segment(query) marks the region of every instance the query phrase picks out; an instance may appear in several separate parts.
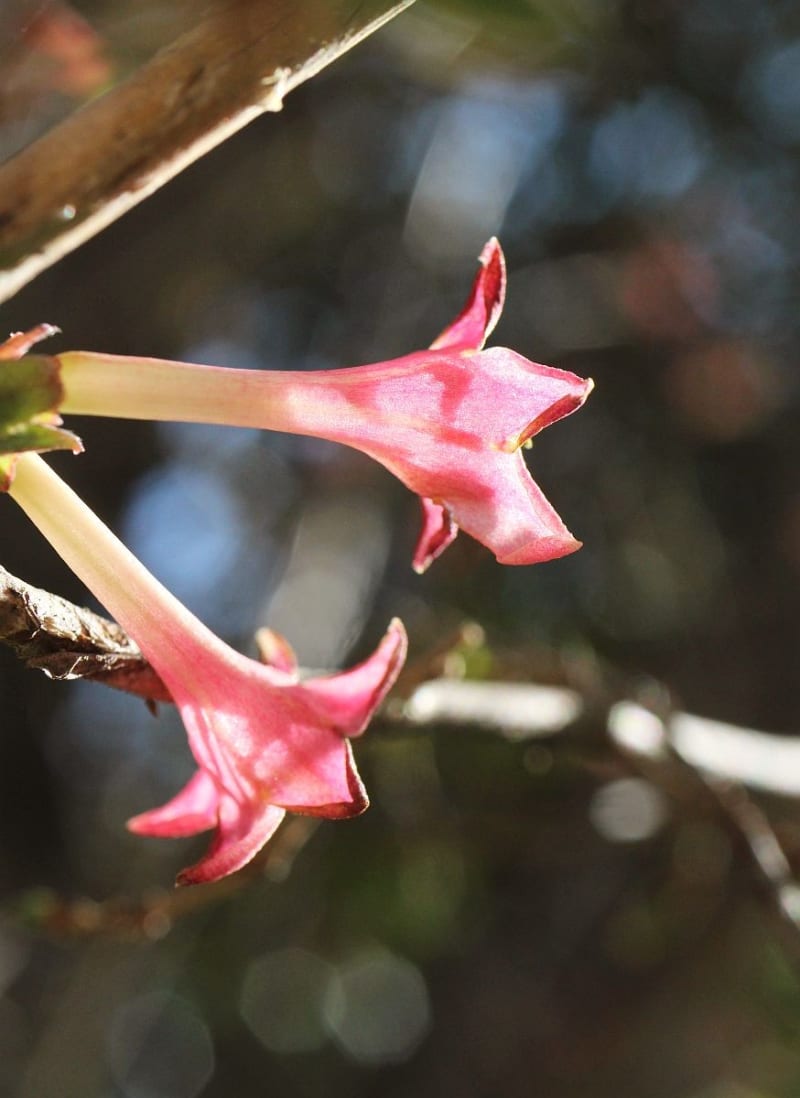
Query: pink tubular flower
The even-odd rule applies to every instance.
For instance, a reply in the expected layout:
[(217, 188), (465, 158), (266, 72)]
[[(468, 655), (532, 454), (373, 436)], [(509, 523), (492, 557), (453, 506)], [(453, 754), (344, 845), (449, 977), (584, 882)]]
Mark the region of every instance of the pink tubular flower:
[(580, 547), (528, 473), (520, 449), (540, 430), (582, 406), (593, 384), (568, 372), (533, 363), (507, 348), (481, 349), (501, 313), (505, 289), (505, 266), (499, 243), (492, 239), (483, 250), (479, 272), (465, 309), (428, 350), (374, 365), (318, 372), (270, 372), (226, 369), (163, 361), (73, 352), (60, 355), (64, 411), (135, 418), (209, 422), (263, 428), (321, 437), (355, 447), (381, 462), (423, 500), (423, 530), (414, 557), (414, 567), (421, 572), (450, 544), (459, 526), (491, 549), (502, 564), (531, 564), (565, 555)]
[(160, 584), (38, 456), (27, 454), (18, 457), (15, 480), (8, 491), (67, 562), (135, 640), (170, 692), (183, 719), (198, 770), (182, 791), (165, 806), (132, 819), (128, 825), (134, 832), (158, 836), (186, 836), (215, 828), (214, 842), (202, 860), (179, 875), (178, 884), (214, 881), (244, 866), (271, 837), (287, 811), (337, 818), (360, 814), (369, 804), (353, 760), (349, 739), (361, 733), (395, 679), (404, 660), (406, 641), (402, 624), (395, 619), (375, 652), (360, 666), (330, 677), (299, 681), (290, 647), (278, 637), (265, 631), (260, 642), (266, 663), (258, 663), (232, 650), (204, 626)]

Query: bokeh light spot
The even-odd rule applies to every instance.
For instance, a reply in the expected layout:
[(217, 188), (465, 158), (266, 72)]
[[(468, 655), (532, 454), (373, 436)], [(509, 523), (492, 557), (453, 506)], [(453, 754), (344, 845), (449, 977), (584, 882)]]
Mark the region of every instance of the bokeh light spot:
[(334, 974), (332, 966), (316, 955), (304, 949), (289, 948), (267, 954), (253, 961), (246, 973), (240, 997), (240, 1012), (249, 1029), (268, 1050), (279, 1053), (297, 1053), (317, 1050), (325, 1043), (327, 1036), (322, 1016), (324, 998)]
[(212, 1075), (214, 1064), (214, 1053), (207, 1026), (185, 1001), (167, 992), (154, 992), (131, 999), (116, 1011), (109, 1028), (107, 1048), (108, 1061), (114, 1079), (125, 1098), (194, 1098), (199, 1095)]
[(636, 103), (618, 105), (598, 123), (591, 141), (589, 156), (590, 170), (597, 183), (605, 188), (612, 199), (637, 197), (656, 199), (675, 198), (686, 190), (695, 180), (705, 164), (705, 129), (698, 105), (670, 89), (654, 87), (647, 90)]
[(409, 1059), (423, 1039), (431, 1024), (431, 1013), (428, 993), (421, 973), (413, 964), (385, 950), (376, 948), (358, 955), (340, 968), (338, 980), (331, 985), (325, 1003), (325, 1021), (336, 1040), (349, 1057), (365, 1065), (397, 1064)]
[(800, 142), (800, 41), (794, 41), (769, 50), (757, 58), (746, 75), (744, 83), (746, 96), (752, 108), (769, 135), (788, 143)]
[(612, 842), (638, 842), (652, 837), (662, 827), (667, 815), (666, 801), (659, 790), (649, 782), (638, 778), (626, 778), (607, 783), (594, 794), (589, 809), (590, 818), (597, 831), (605, 838)]

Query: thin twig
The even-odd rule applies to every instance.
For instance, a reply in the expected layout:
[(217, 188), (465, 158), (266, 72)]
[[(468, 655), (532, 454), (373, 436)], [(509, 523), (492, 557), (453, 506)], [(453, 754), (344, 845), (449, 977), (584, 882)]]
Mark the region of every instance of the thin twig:
[(201, 156), (266, 111), (280, 111), (285, 96), (411, 4), (411, 0), (214, 0), (196, 26), (162, 51), (125, 82), (78, 111), (0, 167), (0, 302), (5, 301), (49, 266), (106, 227)]
[[(614, 733), (613, 713), (608, 725), (612, 741), (649, 781), (661, 788), (676, 792), (685, 800), (696, 800), (704, 794), (748, 867), (758, 894), (776, 925), (777, 930), (796, 964), (800, 959), (800, 889), (792, 867), (766, 812), (752, 798), (742, 782), (717, 774), (701, 762), (691, 761), (692, 745), (685, 733), (677, 736), (674, 724), (685, 723), (688, 715), (678, 712), (671, 714), (668, 705), (664, 712), (649, 715), (661, 724), (663, 739), (659, 745), (653, 739), (646, 750), (637, 749)], [(767, 740), (764, 734), (737, 728), (737, 732), (750, 731), (752, 736)], [(761, 750), (769, 752), (768, 744), (762, 742)], [(687, 718), (697, 722), (700, 718)], [(724, 751), (725, 740), (720, 745)]]
[(119, 896), (100, 902), (86, 897), (70, 898), (48, 889), (29, 889), (3, 905), (0, 915), (7, 920), (56, 938), (160, 939), (170, 932), (176, 922), (227, 900), (260, 879), (279, 884), (289, 876), (296, 858), (317, 831), (320, 821), (306, 817), (292, 817), (286, 821), (269, 845), (237, 873), (200, 887), (172, 889), (150, 889), (138, 896)]

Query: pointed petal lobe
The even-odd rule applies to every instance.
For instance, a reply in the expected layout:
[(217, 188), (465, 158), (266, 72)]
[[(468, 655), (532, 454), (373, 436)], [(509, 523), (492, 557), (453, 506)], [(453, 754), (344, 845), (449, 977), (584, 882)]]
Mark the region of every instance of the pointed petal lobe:
[(520, 449), (509, 456), (492, 478), (484, 482), (483, 492), (463, 496), (452, 503), (459, 526), (478, 540), (491, 546), (499, 563), (520, 565), (537, 563), (558, 558), (576, 551), (582, 545), (572, 535), (527, 470), (522, 453)]
[(284, 818), (285, 810), (267, 803), (257, 806), (252, 805), (242, 806), (229, 797), (223, 795), (220, 805), (219, 829), (206, 855), (198, 862), (180, 872), (176, 880), (177, 885), (199, 884), (213, 881), (239, 870), (255, 856), (272, 836)]
[(138, 815), (129, 820), (127, 824), (128, 830), (137, 834), (159, 837), (181, 837), (193, 835), (214, 828), (217, 823), (219, 793), (207, 771), (198, 770), (180, 792), (163, 806)]
[(506, 269), (504, 255), (497, 239), (493, 237), (484, 247), (479, 260), (481, 267), (476, 278), (466, 305), (459, 315), (439, 336), (431, 345), (431, 349), (479, 350), (495, 327), (503, 309), (506, 285)]
[(444, 505), (426, 497), (420, 497), (423, 514), (423, 524), (414, 554), (412, 564), (415, 572), (422, 574), (438, 558), (457, 536), (458, 527), (448, 509)]
[(355, 817), (363, 813), (369, 806), (369, 799), (364, 785), (356, 767), (351, 745), (349, 739), (343, 739), (347, 786), (350, 798), (346, 801), (323, 805), (313, 806), (296, 805), (286, 806), (287, 810), (300, 814), (331, 819), (342, 819)]
[(349, 670), (327, 678), (305, 680), (302, 685), (307, 695), (341, 736), (357, 736), (363, 732), (369, 719), (395, 681), (405, 659), (407, 644), (405, 629), (399, 619), (394, 619), (375, 652), (362, 663)]

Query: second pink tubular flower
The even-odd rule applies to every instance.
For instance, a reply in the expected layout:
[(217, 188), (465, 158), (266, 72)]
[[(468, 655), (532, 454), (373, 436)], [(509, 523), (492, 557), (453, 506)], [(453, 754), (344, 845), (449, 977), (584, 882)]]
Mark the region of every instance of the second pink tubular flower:
[(542, 429), (580, 407), (592, 389), (592, 382), (565, 371), (537, 364), (506, 348), (481, 349), (501, 313), (505, 290), (505, 265), (499, 244), (492, 239), (483, 250), (480, 269), (465, 309), (429, 349), (374, 365), (315, 372), (250, 371), (80, 352), (59, 354), (66, 412), (137, 418), (221, 423), (317, 436), (356, 447), (382, 463), (423, 500), (423, 530), (413, 560), (420, 572), (450, 543), (459, 526), (491, 549), (502, 564), (530, 564), (562, 556), (580, 547), (527, 471), (520, 448)]
[(354, 764), (349, 738), (359, 735), (396, 678), (405, 656), (406, 642), (403, 625), (395, 619), (375, 652), (361, 665), (332, 677), (299, 680), (289, 646), (269, 633), (262, 643), (263, 664), (247, 658), (223, 643), (172, 596), (37, 455), (20, 454), (10, 493), (72, 568), (136, 641), (169, 690), (182, 716), (198, 769), (185, 788), (165, 806), (132, 819), (129, 826), (138, 833), (161, 836), (185, 836), (212, 829), (216, 835), (205, 858), (179, 875), (179, 884), (216, 880), (246, 865), (273, 834), (287, 811), (338, 818), (360, 813), (369, 803)]

